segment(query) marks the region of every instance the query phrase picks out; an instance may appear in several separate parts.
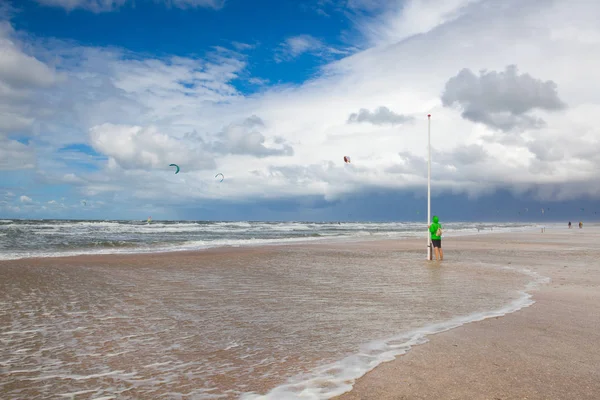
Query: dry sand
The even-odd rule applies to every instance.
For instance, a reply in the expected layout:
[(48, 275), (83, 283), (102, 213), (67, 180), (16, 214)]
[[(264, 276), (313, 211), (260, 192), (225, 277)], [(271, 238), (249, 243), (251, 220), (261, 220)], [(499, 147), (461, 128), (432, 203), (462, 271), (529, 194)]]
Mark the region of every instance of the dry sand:
[(495, 262), (527, 268), (551, 278), (551, 282), (532, 293), (535, 304), (509, 315), (473, 323), (429, 337), (430, 341), (413, 349), (391, 362), (383, 364), (356, 381), (352, 391), (335, 398), (339, 400), (374, 399), (569, 399), (600, 399), (600, 246), (600, 229), (596, 227), (569, 228), (548, 229), (545, 233), (496, 234), (473, 237), (449, 238), (444, 240), (445, 259), (440, 268), (467, 253)]

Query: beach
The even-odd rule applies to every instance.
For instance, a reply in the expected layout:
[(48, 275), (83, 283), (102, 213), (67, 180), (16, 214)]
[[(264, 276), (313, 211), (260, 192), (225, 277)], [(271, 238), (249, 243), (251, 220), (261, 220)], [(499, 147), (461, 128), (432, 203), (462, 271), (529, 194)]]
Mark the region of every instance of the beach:
[(542, 234), (537, 230), (452, 236), (444, 240), (445, 261), (426, 262), (424, 240), (407, 238), (396, 240), (363, 240), (242, 247), (220, 247), (198, 251), (32, 258), (0, 261), (0, 341), (0, 392), (2, 398), (159, 398), (205, 399), (212, 398), (278, 399), (307, 398), (372, 399), (464, 398), (485, 399), (592, 399), (600, 392), (599, 317), (597, 311), (600, 275), (595, 244), (600, 236), (600, 228), (587, 225), (583, 230), (552, 227)]
[(415, 347), (406, 354), (389, 363), (384, 363), (358, 380), (352, 391), (336, 398), (340, 400), (365, 399), (598, 399), (600, 395), (600, 280), (599, 247), (600, 229), (587, 227), (583, 229), (547, 230), (544, 234), (528, 233), (494, 235), (475, 238), (458, 238), (446, 244), (447, 258), (452, 259), (455, 250), (479, 248), (480, 256), (527, 267), (551, 278), (551, 282), (532, 292), (535, 304), (506, 316), (472, 323), (446, 332), (431, 336), (427, 344)]

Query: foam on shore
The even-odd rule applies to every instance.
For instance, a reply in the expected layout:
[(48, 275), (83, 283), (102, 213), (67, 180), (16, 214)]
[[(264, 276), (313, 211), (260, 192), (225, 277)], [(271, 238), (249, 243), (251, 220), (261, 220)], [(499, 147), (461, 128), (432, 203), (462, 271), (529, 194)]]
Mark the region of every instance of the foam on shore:
[(542, 276), (526, 268), (502, 267), (504, 269), (515, 271), (529, 276), (533, 279), (526, 285), (519, 298), (498, 309), (456, 317), (446, 321), (428, 325), (410, 332), (378, 341), (372, 341), (361, 346), (360, 351), (337, 362), (316, 369), (309, 374), (292, 378), (288, 383), (279, 386), (262, 395), (254, 393), (244, 393), (239, 400), (323, 400), (338, 396), (351, 390), (355, 380), (361, 377), (382, 363), (394, 360), (398, 356), (406, 353), (414, 346), (428, 342), (427, 336), (450, 330), (466, 324), (509, 314), (530, 306), (535, 303), (530, 292), (537, 289), (540, 285), (549, 283), (550, 278)]

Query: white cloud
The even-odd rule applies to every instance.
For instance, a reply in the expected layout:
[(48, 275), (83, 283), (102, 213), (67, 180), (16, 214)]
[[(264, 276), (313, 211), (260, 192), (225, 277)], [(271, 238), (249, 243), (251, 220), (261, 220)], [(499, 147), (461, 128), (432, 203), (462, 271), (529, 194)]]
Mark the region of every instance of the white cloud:
[(11, 87), (17, 87), (17, 88), (37, 86), (49, 86), (56, 82), (55, 72), (46, 65), (35, 58), (24, 53), (10, 37), (14, 32), (11, 26), (4, 22), (0, 24), (0, 53), (3, 55), (0, 58), (0, 81)]
[(327, 45), (319, 39), (309, 34), (301, 34), (303, 35), (291, 36), (284, 40), (279, 46), (275, 54), (275, 61), (277, 62), (290, 61), (304, 54), (309, 54), (325, 58), (331, 57), (333, 55), (342, 55), (351, 53), (349, 49), (338, 49)]
[(269, 83), (269, 80), (255, 77), (248, 79), (248, 81), (250, 84), (262, 86), (263, 85), (265, 85)]
[(369, 122), (376, 125), (392, 124), (391, 125), (406, 123), (414, 120), (415, 117), (398, 114), (392, 111), (383, 105), (372, 112), (364, 108), (360, 109), (358, 113), (351, 113), (348, 119), (348, 123), (356, 123)]
[[(35, 118), (41, 108), (36, 107), (36, 103), (39, 99), (34, 96), (34, 92), (50, 88), (60, 81), (60, 75), (41, 61), (24, 51), (11, 25), (4, 21), (0, 21), (0, 140), (4, 137), (17, 133), (29, 133), (34, 126)], [(24, 152), (19, 143), (10, 141), (4, 143), (0, 151), (6, 157), (11, 157), (20, 152)], [(0, 162), (0, 168), (4, 169), (7, 164), (16, 165), (11, 158), (2, 158)], [(27, 164), (29, 157), (26, 158), (23, 164)]]
[(200, 138), (191, 138), (185, 141), (160, 132), (155, 126), (148, 127), (115, 125), (107, 123), (91, 128), (90, 133), (91, 144), (97, 151), (110, 157), (119, 167), (127, 169), (148, 169), (155, 168), (166, 169), (170, 163), (185, 165), (187, 170), (206, 169), (214, 168), (215, 164), (213, 158), (202, 149), (204, 144)]
[(13, 140), (0, 139), (0, 170), (9, 170), (30, 169), (35, 167), (36, 160), (34, 150), (32, 147)]
[(442, 98), (443, 105), (450, 107), (456, 104), (462, 107), (462, 116), (470, 121), (483, 123), (493, 128), (507, 131), (518, 127), (523, 129), (532, 128), (537, 128), (545, 124), (544, 120), (528, 114), (531, 110), (538, 109), (550, 111), (562, 110), (567, 107), (560, 99), (556, 90), (556, 83), (552, 81), (544, 82), (527, 74), (519, 74), (515, 66), (508, 66), (505, 71), (481, 71), (479, 78), (471, 71), (465, 68), (447, 81)]
[(232, 45), (239, 51), (248, 50), (256, 48), (258, 46), (255, 44), (251, 44), (242, 42), (234, 41), (233, 40)]
[[(115, 11), (127, 4), (135, 5), (135, 0), (35, 0), (40, 4), (46, 6), (59, 7), (71, 12), (76, 9), (80, 9), (96, 13), (109, 12)], [(155, 0), (161, 2), (170, 7), (175, 7), (184, 9), (188, 8), (201, 7), (220, 9), (225, 5), (225, 0)]]
[(436, 28), (457, 20), (462, 16), (469, 18), (474, 14), (470, 13), (473, 9), (469, 7), (480, 3), (490, 4), (489, 0), (394, 0), (384, 3), (372, 0), (349, 0), (351, 7), (356, 10), (379, 11), (375, 18), (369, 14), (363, 15), (355, 20), (358, 28), (365, 35), (368, 44), (378, 46), (395, 44), (413, 36), (431, 32)]
[[(430, 16), (438, 1), (409, 1), (403, 9), (387, 9), (365, 31), (374, 47), (326, 65), (320, 75), (300, 85), (272, 86), (246, 98), (236, 90), (233, 81), (247, 73), (245, 57), (220, 49), (202, 58), (149, 58), (123, 51), (69, 46), (59, 42), (32, 43), (37, 60), (47, 60), (49, 52), (57, 58), (56, 67), (67, 74), (65, 81), (26, 90), (51, 92), (52, 96), (43, 97), (44, 112), (17, 114), (41, 132), (47, 147), (36, 147), (41, 178), (54, 182), (71, 182), (87, 200), (102, 195), (146, 203), (175, 201), (197, 203), (204, 199), (243, 199), (314, 195), (333, 199), (349, 192), (378, 187), (423, 191), (426, 184), (427, 114), (432, 112), (433, 188), (476, 195), (502, 187), (520, 191), (532, 188), (548, 199), (563, 199), (585, 195), (600, 196), (597, 172), (600, 162), (600, 134), (592, 117), (600, 111), (598, 71), (600, 58), (589, 56), (600, 52), (600, 42), (593, 39), (600, 31), (596, 22), (600, 12), (600, 4), (580, 0), (572, 3), (507, 1), (446, 2)], [(462, 71), (505, 71), (508, 65), (516, 65), (520, 74), (528, 74), (535, 80), (554, 82), (565, 109), (548, 110), (538, 106), (532, 114), (546, 123), (542, 126), (506, 132), (461, 117), (462, 109), (444, 106), (442, 99), (447, 82)], [(87, 143), (108, 159), (97, 160), (100, 170), (68, 169), (53, 150), (69, 143)], [(364, 109), (370, 118), (383, 105), (399, 115), (415, 116), (412, 124), (347, 124), (349, 116)], [(522, 82), (517, 78), (502, 89), (513, 94), (523, 92)], [(297, 55), (308, 49), (299, 42), (287, 48)], [(176, 176), (168, 165), (173, 162), (182, 165), (182, 172)], [(223, 183), (213, 178), (218, 171), (226, 175)], [(343, 155), (351, 156), (353, 164), (343, 164)], [(38, 104), (26, 96), (23, 105)], [(10, 86), (18, 94), (24, 89)]]
[(310, 35), (305, 34), (287, 38), (280, 46), (280, 48), (276, 55), (276, 61), (280, 62), (293, 59), (307, 52), (311, 53), (319, 51), (324, 45), (320, 40)]
[(25, 195), (23, 195), (19, 197), (21, 203), (29, 204), (34, 202), (33, 201), (30, 197), (29, 197)]
[(97, 13), (114, 11), (127, 2), (129, 0), (36, 0), (40, 5), (65, 8), (65, 10), (70, 11), (77, 9), (81, 9)]
[(218, 140), (213, 146), (213, 150), (226, 154), (245, 154), (260, 157), (283, 155), (289, 156), (293, 155), (293, 149), (282, 137), (274, 137), (271, 144), (267, 146), (266, 138), (259, 130), (266, 128), (265, 121), (254, 115), (237, 124), (231, 124), (224, 128), (220, 135)]

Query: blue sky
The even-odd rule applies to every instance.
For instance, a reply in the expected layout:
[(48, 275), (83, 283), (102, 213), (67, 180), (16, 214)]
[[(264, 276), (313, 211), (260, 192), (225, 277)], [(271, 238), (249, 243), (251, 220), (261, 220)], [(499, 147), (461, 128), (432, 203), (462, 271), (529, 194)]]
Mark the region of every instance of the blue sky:
[[(116, 218), (289, 220), (419, 220), (426, 212), (427, 113), (432, 113), (432, 210), (450, 220), (594, 220), (600, 192), (600, 132), (586, 117), (600, 108), (596, 75), (600, 61), (587, 56), (600, 50), (600, 30), (595, 22), (600, 6), (579, 1), (570, 6), (561, 3), (478, 0), (439, 1), (319, 0), (279, 1), (203, 0), (27, 0), (7, 2), (0, 10), (0, 50), (6, 55), (0, 62), (0, 216), (4, 218)], [(175, 176), (170, 163), (180, 164), (181, 172)], [(223, 183), (214, 178), (218, 172), (226, 175)]]
[[(25, 0), (17, 3), (22, 10), (13, 20), (16, 29), (22, 29), (33, 35), (76, 41), (87, 46), (114, 46), (126, 48), (130, 51), (155, 55), (202, 56), (216, 46), (242, 51), (252, 58), (246, 74), (275, 83), (287, 83), (300, 84), (315, 73), (318, 66), (327, 61), (306, 53), (297, 58), (294, 63), (280, 63), (275, 60), (274, 54), (284, 39), (308, 33), (347, 53), (356, 46), (344, 39), (353, 36), (350, 20), (329, 3), (319, 7), (319, 1), (228, 1), (222, 9), (217, 10), (205, 7), (185, 8), (169, 7), (161, 2), (139, 1), (128, 3), (113, 12), (94, 13), (83, 9), (66, 10), (60, 7), (47, 7), (34, 0)], [(257, 85), (248, 85), (241, 79), (235, 86), (246, 93), (257, 90)], [(340, 57), (332, 54), (330, 59)]]

